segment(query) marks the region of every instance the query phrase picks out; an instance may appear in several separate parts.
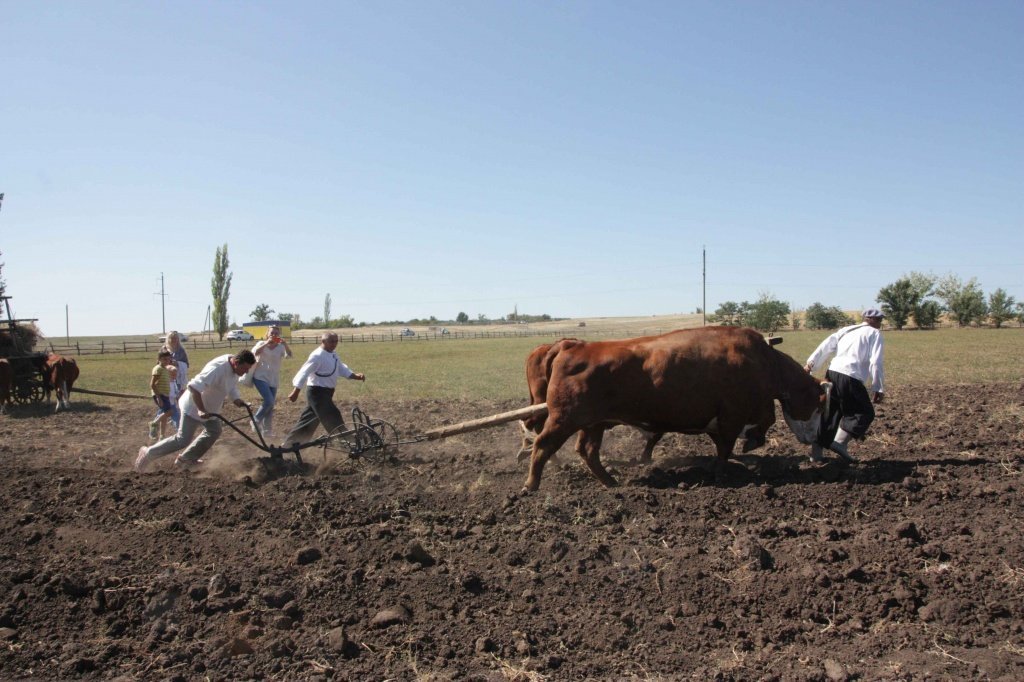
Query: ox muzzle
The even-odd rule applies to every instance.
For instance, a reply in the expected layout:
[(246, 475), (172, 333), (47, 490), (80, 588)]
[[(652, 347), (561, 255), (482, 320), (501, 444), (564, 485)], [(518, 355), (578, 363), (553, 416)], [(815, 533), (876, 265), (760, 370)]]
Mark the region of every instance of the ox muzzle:
[(823, 407), (816, 409), (808, 420), (798, 420), (790, 415), (783, 403), (783, 415), (787, 424), (799, 442), (806, 444), (813, 444), (817, 442), (824, 428), (825, 423), (830, 413), (830, 405), (832, 384), (828, 382), (820, 382), (825, 394), (825, 399)]

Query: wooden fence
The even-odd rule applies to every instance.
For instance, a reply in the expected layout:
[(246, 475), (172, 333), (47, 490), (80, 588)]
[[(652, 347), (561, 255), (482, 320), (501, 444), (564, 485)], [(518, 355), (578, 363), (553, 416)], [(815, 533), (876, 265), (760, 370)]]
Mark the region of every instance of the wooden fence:
[[(386, 342), (409, 343), (477, 339), (522, 338), (532, 337), (556, 339), (575, 336), (621, 338), (659, 334), (670, 330), (661, 328), (646, 330), (591, 330), (583, 329), (540, 331), (519, 330), (509, 331), (449, 331), (448, 335), (437, 332), (419, 332), (412, 336), (405, 336), (397, 332), (369, 333), (347, 333), (337, 332), (341, 343), (365, 343)], [(105, 354), (156, 353), (164, 344), (160, 340), (139, 340), (111, 341), (92, 343), (75, 342), (71, 344), (48, 343), (44, 350), (58, 354), (79, 356)], [(256, 341), (233, 341), (191, 337), (182, 345), (189, 350), (210, 349), (239, 350), (252, 347)], [(287, 340), (290, 345), (319, 345), (319, 334), (313, 335), (293, 336)]]

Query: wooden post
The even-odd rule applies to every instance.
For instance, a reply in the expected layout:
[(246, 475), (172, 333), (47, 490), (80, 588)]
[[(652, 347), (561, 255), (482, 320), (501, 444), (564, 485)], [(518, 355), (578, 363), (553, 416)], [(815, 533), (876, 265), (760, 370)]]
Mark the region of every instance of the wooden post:
[(434, 440), (494, 426), (513, 421), (524, 419), (547, 411), (546, 402), (478, 419), (437, 428), (427, 431), (422, 434), (425, 440)]

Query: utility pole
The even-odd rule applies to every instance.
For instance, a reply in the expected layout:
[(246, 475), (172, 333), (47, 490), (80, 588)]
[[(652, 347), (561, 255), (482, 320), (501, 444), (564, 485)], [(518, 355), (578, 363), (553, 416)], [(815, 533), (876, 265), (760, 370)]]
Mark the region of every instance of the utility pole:
[(69, 307), (67, 303), (65, 307), (66, 309), (66, 341), (67, 345), (70, 345), (69, 326)]
[(162, 333), (166, 336), (165, 308), (165, 301), (166, 295), (164, 291), (164, 274), (162, 271), (161, 276), (161, 291), (157, 294), (161, 296), (161, 303), (162, 325)]
[(706, 246), (702, 244), (702, 316), (703, 314), (702, 322), (702, 326), (706, 326)]

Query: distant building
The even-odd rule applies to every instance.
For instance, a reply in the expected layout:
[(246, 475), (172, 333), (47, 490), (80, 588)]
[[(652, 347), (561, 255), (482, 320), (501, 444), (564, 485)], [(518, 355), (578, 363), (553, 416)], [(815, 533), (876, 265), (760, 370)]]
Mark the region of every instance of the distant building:
[(285, 322), (278, 320), (267, 320), (258, 322), (245, 322), (242, 326), (244, 330), (253, 335), (254, 339), (261, 339), (265, 338), (271, 326), (279, 326), (281, 330), (281, 336), (287, 339), (291, 338), (290, 322)]

